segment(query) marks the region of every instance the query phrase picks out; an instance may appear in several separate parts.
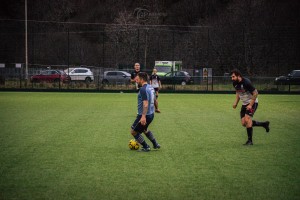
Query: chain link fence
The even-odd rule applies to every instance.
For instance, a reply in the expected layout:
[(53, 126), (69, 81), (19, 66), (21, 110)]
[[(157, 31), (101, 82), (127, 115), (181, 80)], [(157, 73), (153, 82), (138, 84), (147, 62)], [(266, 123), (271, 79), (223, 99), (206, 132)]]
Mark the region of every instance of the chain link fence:
[[(104, 72), (117, 70), (113, 68), (107, 68), (93, 67), (89, 69), (93, 72), (93, 77), (92, 81), (85, 81), (85, 76), (84, 76), (78, 80), (73, 80), (65, 82), (61, 79), (57, 81), (53, 80), (46, 80), (34, 81), (30, 80), (26, 81), (25, 76), (24, 68), (0, 68), (0, 90), (14, 89), (43, 90), (57, 90), (66, 91), (70, 90), (83, 91), (118, 91), (131, 92), (135, 91), (135, 85), (129, 82), (130, 78), (128, 76), (126, 81), (121, 80), (123, 77), (118, 81), (108, 83), (104, 82)], [(202, 76), (189, 76), (190, 82), (184, 82), (176, 80), (165, 82), (162, 79), (162, 86), (160, 90), (162, 92), (234, 92), (234, 90), (230, 76), (210, 76), (206, 77)], [(275, 82), (275, 77), (251, 77), (250, 79), (257, 89), (262, 93), (300, 93), (300, 85), (296, 85), (284, 84)], [(44, 68), (29, 68), (29, 77), (39, 74), (45, 70), (51, 70), (46, 67)], [(60, 67), (50, 68), (53, 70), (66, 71), (66, 68)], [(123, 72), (132, 72), (132, 69), (123, 69)], [(186, 77), (176, 77), (184, 81)], [(193, 72), (193, 70), (187, 69), (183, 69), (186, 71)]]

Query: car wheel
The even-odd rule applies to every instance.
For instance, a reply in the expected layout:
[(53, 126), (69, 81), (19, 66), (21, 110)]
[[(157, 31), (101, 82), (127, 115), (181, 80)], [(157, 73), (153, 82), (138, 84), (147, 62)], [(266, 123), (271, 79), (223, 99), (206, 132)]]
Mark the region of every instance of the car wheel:
[(90, 77), (86, 77), (85, 81), (86, 83), (90, 83), (91, 82), (91, 78)]
[(106, 79), (105, 78), (102, 82), (102, 84), (107, 85), (109, 84), (109, 81)]
[(32, 79), (31, 82), (33, 83), (37, 83), (40, 82), (36, 79)]
[(182, 86), (186, 85), (186, 83), (187, 82), (183, 81), (181, 83)]

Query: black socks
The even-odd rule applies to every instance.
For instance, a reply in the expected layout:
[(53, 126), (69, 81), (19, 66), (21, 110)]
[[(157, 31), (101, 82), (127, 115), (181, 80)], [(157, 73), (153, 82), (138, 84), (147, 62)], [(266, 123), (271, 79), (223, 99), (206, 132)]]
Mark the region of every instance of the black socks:
[(154, 146), (157, 146), (157, 142), (152, 132), (150, 131), (149, 131), (145, 133), (146, 137), (152, 142)]
[(248, 128), (247, 129), (248, 141), (252, 141), (253, 129), (252, 127)]
[(260, 122), (253, 120), (253, 125), (251, 126), (265, 126), (266, 124), (266, 122)]

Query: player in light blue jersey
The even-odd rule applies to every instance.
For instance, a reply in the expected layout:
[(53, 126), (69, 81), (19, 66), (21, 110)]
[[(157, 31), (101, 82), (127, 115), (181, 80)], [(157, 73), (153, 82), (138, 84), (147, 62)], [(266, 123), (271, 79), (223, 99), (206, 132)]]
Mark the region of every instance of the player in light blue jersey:
[(131, 133), (136, 140), (143, 146), (141, 151), (150, 151), (150, 147), (143, 138), (142, 133), (144, 133), (149, 140), (153, 143), (153, 148), (159, 150), (160, 146), (157, 142), (153, 134), (149, 129), (148, 131), (148, 127), (153, 120), (154, 118), (155, 107), (154, 109), (155, 93), (154, 89), (151, 85), (147, 84), (148, 77), (147, 73), (141, 72), (137, 74), (137, 76), (136, 80), (140, 87), (140, 89), (138, 95), (138, 114), (136, 119), (132, 125), (131, 128)]

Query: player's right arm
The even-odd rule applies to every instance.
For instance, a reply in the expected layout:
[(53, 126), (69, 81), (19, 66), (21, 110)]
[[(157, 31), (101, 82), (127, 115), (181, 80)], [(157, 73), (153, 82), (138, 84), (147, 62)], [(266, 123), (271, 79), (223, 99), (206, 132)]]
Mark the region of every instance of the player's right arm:
[(142, 115), (140, 121), (140, 122), (142, 125), (146, 125), (146, 116), (148, 109), (149, 103), (148, 105), (148, 100), (143, 100), (143, 108)]
[(142, 115), (140, 121), (141, 124), (144, 125), (146, 124), (146, 116), (148, 111), (148, 107), (149, 105), (146, 91), (146, 87), (144, 85), (142, 88), (141, 86), (140, 93), (143, 104)]
[(159, 76), (157, 76), (157, 79), (159, 84), (159, 88), (161, 88), (161, 82)]
[(236, 91), (236, 98), (233, 104), (233, 105), (234, 110), (237, 106), (239, 102), (240, 98), (238, 93)]
[(136, 82), (135, 77), (135, 76), (132, 72), (131, 77), (131, 83), (135, 83)]

